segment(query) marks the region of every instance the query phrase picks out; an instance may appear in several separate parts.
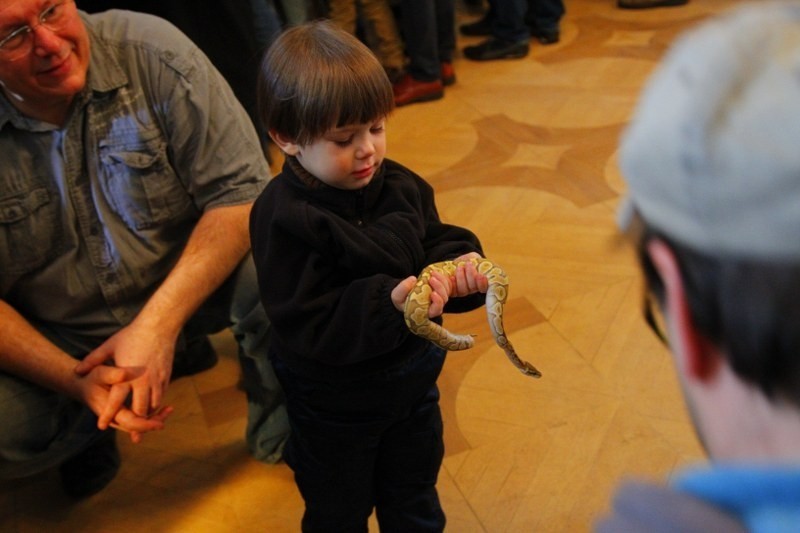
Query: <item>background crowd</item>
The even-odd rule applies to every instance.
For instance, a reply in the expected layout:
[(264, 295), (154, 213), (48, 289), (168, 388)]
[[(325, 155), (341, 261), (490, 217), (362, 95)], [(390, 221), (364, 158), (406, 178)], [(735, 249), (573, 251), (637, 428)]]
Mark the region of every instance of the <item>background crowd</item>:
[[(558, 43), (560, 36), (560, 22), (565, 13), (564, 0), (465, 0), (459, 5), (456, 0), (232, 0), (221, 5), (172, 1), (138, 0), (78, 0), (76, 5), (89, 13), (115, 8), (151, 13), (173, 22), (204, 51), (229, 82), (251, 117), (255, 117), (255, 81), (257, 64), (264, 51), (284, 28), (314, 19), (328, 18), (366, 43), (379, 59), (392, 82), (397, 106), (436, 100), (443, 97), (445, 88), (457, 82), (453, 65), (457, 32), (467, 36), (486, 36), (486, 41), (463, 49), (464, 58), (479, 61), (522, 58), (528, 55), (531, 38), (538, 46)], [(617, 6), (626, 10), (684, 5), (689, 0), (617, 0)], [(461, 7), (476, 15), (476, 20), (456, 28), (456, 10)], [(213, 18), (205, 15), (211, 9), (217, 14)]]

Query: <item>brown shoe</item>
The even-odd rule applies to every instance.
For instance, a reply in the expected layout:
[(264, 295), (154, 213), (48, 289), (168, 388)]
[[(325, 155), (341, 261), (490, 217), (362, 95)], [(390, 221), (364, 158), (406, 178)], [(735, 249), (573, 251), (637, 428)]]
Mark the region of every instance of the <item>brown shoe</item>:
[(395, 105), (399, 107), (413, 103), (429, 101), (440, 99), (444, 96), (444, 91), (442, 81), (438, 80), (428, 82), (417, 80), (407, 73), (404, 78), (393, 86)]
[(456, 76), (454, 68), (451, 62), (441, 62), (441, 77), (443, 86), (447, 87), (455, 84), (456, 80)]

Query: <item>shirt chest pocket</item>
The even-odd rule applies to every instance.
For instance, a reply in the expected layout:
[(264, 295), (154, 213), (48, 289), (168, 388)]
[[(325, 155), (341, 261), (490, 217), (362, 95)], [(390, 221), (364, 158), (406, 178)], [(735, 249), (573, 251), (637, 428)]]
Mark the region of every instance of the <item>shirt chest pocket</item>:
[(159, 139), (153, 139), (149, 141), (116, 144), (107, 142), (100, 142), (99, 150), (101, 185), (110, 206), (127, 225), (137, 230), (142, 230), (162, 225), (169, 221), (175, 221), (187, 216), (192, 210), (193, 206), (190, 196), (178, 178), (168, 160), (165, 143)]
[(18, 274), (32, 270), (42, 265), (58, 252), (60, 228), (57, 218), (58, 214), (57, 205), (46, 188), (42, 187), (23, 191), (13, 196), (0, 199), (0, 272)]

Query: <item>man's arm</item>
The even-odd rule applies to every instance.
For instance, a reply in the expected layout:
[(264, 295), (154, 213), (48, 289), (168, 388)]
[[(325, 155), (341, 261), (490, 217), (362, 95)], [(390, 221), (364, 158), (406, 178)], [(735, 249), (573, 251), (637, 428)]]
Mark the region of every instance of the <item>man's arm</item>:
[(248, 219), (252, 203), (241, 205), (212, 208), (203, 214), (192, 233), (176, 265), (136, 318), (86, 357), (75, 371), (83, 374), (112, 358), (116, 366), (142, 372), (137, 379), (114, 386), (98, 425), (103, 428), (110, 423), (129, 394), (133, 392), (131, 408), (138, 416), (146, 416), (159, 407), (169, 382), (177, 339), (184, 325), (205, 300), (227, 279), (249, 250)]
[(7, 302), (0, 300), (0, 370), (27, 380), (48, 389), (73, 397), (78, 398), (73, 370), (77, 363), (75, 359), (58, 348), (41, 334)]
[[(103, 411), (107, 402), (111, 386), (135, 378), (135, 373), (129, 370), (102, 366), (96, 368), (82, 377), (74, 372), (77, 362), (74, 358), (61, 350), (42, 335), (21, 315), (7, 302), (0, 300), (0, 371), (19, 377), (44, 388), (69, 396), (85, 404), (98, 415)], [(163, 428), (163, 422), (172, 410), (168, 409), (149, 419), (135, 416), (129, 409), (122, 409), (117, 412), (110, 425), (132, 434), (135, 441), (139, 440), (142, 433)]]

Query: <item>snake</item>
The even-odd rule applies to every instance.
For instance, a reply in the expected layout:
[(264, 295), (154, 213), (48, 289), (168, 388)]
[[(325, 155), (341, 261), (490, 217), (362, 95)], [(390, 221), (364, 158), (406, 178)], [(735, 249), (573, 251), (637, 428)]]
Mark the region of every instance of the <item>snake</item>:
[(478, 273), (485, 275), (488, 281), (485, 304), (490, 329), (497, 345), (502, 349), (513, 365), (525, 375), (538, 378), (542, 375), (533, 365), (521, 359), (517, 354), (504, 330), (503, 323), (503, 309), (508, 297), (508, 277), (502, 268), (486, 258), (472, 258), (438, 262), (426, 266), (420, 273), (414, 286), (407, 296), (404, 305), (404, 319), (407, 326), (412, 333), (429, 341), (445, 350), (454, 351), (469, 349), (474, 346), (474, 335), (461, 335), (452, 333), (429, 319), (428, 314), (431, 293), (430, 280), (433, 273), (437, 272), (449, 277), (454, 276), (460, 263), (473, 263)]

